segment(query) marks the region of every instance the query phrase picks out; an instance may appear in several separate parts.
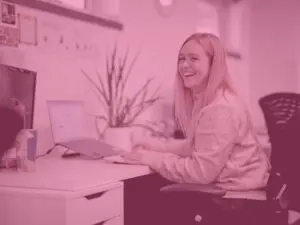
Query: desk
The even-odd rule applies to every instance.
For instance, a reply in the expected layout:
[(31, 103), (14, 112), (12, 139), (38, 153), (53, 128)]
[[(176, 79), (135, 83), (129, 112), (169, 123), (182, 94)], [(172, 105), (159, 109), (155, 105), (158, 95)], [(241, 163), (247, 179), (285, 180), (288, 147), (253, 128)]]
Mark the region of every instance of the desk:
[(124, 180), (143, 176), (151, 174), (150, 168), (146, 166), (131, 165), (111, 164), (100, 160), (68, 159), (63, 159), (58, 157), (52, 158), (42, 158), (37, 161), (37, 168), (35, 173), (21, 173), (14, 171), (0, 171), (0, 224), (7, 225), (94, 225), (124, 225)]

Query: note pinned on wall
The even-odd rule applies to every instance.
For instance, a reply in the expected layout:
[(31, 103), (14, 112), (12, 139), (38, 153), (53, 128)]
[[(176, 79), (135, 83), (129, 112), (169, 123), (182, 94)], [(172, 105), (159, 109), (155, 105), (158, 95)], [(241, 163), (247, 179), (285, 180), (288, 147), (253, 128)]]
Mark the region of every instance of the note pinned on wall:
[(20, 43), (23, 44), (32, 45), (36, 46), (37, 44), (37, 19), (35, 16), (20, 14), (18, 14), (19, 27), (20, 33)]

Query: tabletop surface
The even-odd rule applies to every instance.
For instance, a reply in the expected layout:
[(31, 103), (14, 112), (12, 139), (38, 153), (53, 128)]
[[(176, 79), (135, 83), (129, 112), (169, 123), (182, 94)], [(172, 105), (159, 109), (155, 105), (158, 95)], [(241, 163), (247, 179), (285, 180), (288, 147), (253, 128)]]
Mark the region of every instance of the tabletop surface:
[(79, 158), (65, 159), (58, 157), (46, 157), (37, 160), (35, 172), (20, 172), (13, 170), (0, 170), (0, 187), (24, 188), (33, 189), (38, 189), (62, 191), (79, 191), (85, 189), (108, 184), (124, 180), (149, 174), (153, 171), (147, 166), (136, 165), (116, 164), (100, 160), (91, 160)]

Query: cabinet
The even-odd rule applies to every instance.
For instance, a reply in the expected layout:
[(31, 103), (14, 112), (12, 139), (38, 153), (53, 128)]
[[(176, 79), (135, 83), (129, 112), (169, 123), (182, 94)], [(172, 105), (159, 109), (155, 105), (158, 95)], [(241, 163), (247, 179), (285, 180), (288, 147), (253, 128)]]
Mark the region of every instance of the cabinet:
[(13, 188), (0, 188), (0, 210), (1, 214), (0, 219), (0, 224), (11, 225), (19, 225), (23, 224), (38, 225), (124, 225), (123, 216), (123, 182), (118, 182), (102, 187), (94, 188), (90, 190), (84, 190), (79, 192), (57, 191), (49, 191)]

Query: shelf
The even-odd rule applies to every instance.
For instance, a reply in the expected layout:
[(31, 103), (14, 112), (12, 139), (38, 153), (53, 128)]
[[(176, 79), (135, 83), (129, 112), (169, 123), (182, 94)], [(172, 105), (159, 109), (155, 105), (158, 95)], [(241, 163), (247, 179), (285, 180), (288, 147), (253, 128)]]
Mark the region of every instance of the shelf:
[(8, 2), (16, 4), (35, 9), (55, 14), (62, 16), (87, 22), (113, 29), (119, 30), (123, 30), (124, 28), (123, 24), (119, 22), (112, 20), (98, 17), (82, 12), (62, 7), (58, 5), (53, 4), (41, 1), (33, 0), (5, 0)]

